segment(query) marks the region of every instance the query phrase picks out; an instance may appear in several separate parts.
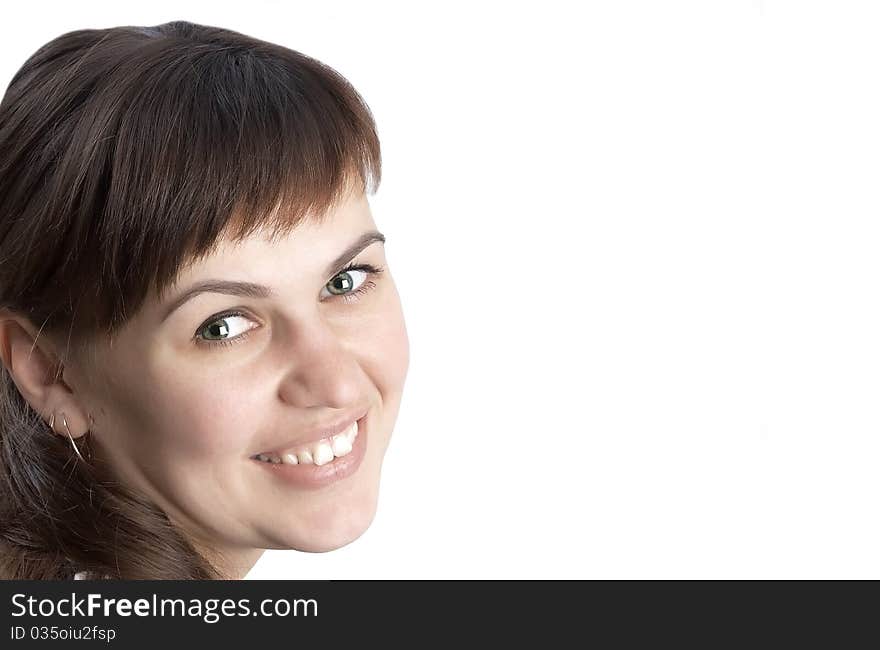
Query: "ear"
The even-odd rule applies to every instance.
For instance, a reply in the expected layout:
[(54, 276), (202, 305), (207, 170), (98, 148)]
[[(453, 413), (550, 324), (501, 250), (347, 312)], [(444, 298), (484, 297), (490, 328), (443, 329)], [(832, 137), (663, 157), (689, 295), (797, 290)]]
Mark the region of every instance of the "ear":
[(31, 407), (48, 423), (54, 414), (54, 432), (67, 437), (67, 430), (61, 422), (66, 421), (72, 437), (77, 438), (88, 432), (90, 424), (86, 411), (82, 408), (73, 392), (63, 380), (63, 365), (48, 338), (39, 334), (39, 330), (23, 316), (5, 309), (0, 311), (0, 359), (10, 374), (18, 390)]

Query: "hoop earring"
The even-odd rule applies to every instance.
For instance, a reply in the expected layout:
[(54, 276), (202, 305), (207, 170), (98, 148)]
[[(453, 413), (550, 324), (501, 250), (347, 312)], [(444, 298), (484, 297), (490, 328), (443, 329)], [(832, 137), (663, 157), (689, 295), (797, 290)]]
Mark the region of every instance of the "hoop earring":
[[(77, 447), (71, 434), (68, 424), (67, 424), (65, 415), (62, 411), (62, 420), (67, 432), (68, 437), (71, 443), (72, 447), (76, 454), (84, 463), (86, 462)], [(54, 418), (54, 412), (53, 415)]]

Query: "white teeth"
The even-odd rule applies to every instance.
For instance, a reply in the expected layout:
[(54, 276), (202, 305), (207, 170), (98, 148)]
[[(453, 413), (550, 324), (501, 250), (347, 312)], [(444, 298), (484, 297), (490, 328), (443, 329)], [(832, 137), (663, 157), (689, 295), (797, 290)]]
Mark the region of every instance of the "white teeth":
[(358, 434), (358, 425), (355, 421), (347, 430), (330, 438), (325, 438), (309, 447), (298, 450), (286, 452), (280, 456), (272, 454), (258, 454), (255, 459), (276, 464), (282, 463), (290, 465), (307, 464), (313, 464), (321, 466), (330, 462), (336, 457), (344, 456), (351, 452), (355, 440)]
[(352, 447), (351, 440), (345, 433), (333, 436), (331, 445), (333, 454), (337, 457), (345, 455), (351, 451)]
[(322, 440), (313, 447), (313, 453), (314, 463), (319, 466), (326, 464), (334, 459), (334, 454), (331, 445)]

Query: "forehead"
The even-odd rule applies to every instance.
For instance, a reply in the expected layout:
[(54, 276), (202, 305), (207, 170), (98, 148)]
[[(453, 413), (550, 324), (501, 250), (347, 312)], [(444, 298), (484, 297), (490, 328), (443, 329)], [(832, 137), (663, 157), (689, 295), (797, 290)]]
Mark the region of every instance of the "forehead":
[(261, 227), (243, 239), (222, 238), (209, 254), (194, 261), (182, 270), (167, 293), (171, 294), (194, 281), (208, 277), (237, 279), (268, 278), (283, 272), (301, 275), (324, 272), (326, 264), (366, 231), (376, 229), (366, 196), (362, 193), (349, 195), (320, 219), (308, 219), (287, 232), (273, 236), (268, 227)]

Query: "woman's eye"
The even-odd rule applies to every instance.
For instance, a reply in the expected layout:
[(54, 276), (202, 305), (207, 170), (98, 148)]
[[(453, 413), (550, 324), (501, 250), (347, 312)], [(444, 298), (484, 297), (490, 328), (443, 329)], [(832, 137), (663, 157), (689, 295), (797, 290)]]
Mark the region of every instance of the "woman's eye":
[(225, 344), (232, 340), (241, 340), (245, 337), (248, 330), (253, 329), (253, 326), (249, 325), (250, 319), (239, 313), (233, 313), (216, 318), (202, 326), (197, 333), (197, 338), (200, 343), (215, 344)]
[(325, 286), (332, 295), (342, 295), (357, 290), (367, 278), (367, 272), (362, 270), (352, 269), (353, 270), (343, 271), (338, 274), (329, 282)]
[(326, 284), (321, 293), (322, 298), (330, 298), (337, 296), (346, 301), (356, 300), (361, 296), (376, 286), (375, 282), (367, 279), (371, 276), (377, 277), (384, 269), (368, 264), (352, 264), (341, 271)]

